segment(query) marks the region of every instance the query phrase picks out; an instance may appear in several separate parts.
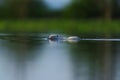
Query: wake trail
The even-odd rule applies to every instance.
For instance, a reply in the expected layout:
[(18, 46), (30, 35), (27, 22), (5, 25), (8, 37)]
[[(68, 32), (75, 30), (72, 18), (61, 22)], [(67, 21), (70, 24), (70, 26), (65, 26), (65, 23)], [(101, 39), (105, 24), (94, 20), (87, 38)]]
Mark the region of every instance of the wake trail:
[(93, 41), (120, 41), (120, 39), (99, 39), (87, 38), (82, 38), (84, 39), (80, 39), (80, 40)]

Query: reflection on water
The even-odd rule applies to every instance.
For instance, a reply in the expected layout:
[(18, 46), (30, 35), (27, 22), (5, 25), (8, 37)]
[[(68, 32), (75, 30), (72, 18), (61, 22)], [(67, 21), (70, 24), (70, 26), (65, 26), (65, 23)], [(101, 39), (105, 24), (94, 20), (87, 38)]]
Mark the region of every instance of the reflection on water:
[(70, 55), (67, 48), (66, 49), (66, 45), (57, 43), (56, 42), (54, 43), (46, 44), (44, 45), (42, 50), (37, 50), (36, 53), (39, 53), (35, 59), (30, 63), (29, 62), (28, 69), (28, 80), (73, 80), (72, 75), (73, 77), (72, 72), (72, 64), (70, 59)]
[(40, 35), (35, 36), (21, 35), (16, 35), (8, 36), (4, 35), (6, 36), (0, 38), (0, 80), (119, 80), (120, 78), (120, 68), (119, 70), (120, 62), (119, 64), (120, 56), (120, 49), (119, 51), (120, 46), (120, 42), (118, 41), (103, 41), (87, 40), (83, 40), (77, 43), (71, 43), (59, 41), (55, 41), (41, 40), (39, 39)]
[(9, 51), (7, 48), (6, 49), (4, 45), (5, 41), (0, 40), (0, 80), (15, 80), (15, 74), (14, 76), (15, 72), (15, 68), (14, 70), (15, 66), (15, 65), (13, 57), (11, 56), (12, 54), (12, 52), (10, 52), (11, 54), (10, 56)]

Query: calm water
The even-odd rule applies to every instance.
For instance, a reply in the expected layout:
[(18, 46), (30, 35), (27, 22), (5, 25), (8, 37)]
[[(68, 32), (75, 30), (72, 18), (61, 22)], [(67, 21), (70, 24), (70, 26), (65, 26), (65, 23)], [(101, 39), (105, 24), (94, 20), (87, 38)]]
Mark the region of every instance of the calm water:
[(36, 36), (32, 35), (31, 36), (27, 35), (6, 35), (2, 34), (1, 36), (0, 34), (0, 80), (120, 80), (120, 43), (119, 41), (95, 40), (82, 40), (76, 43), (67, 42), (61, 41), (54, 41), (42, 40), (43, 36), (39, 35)]

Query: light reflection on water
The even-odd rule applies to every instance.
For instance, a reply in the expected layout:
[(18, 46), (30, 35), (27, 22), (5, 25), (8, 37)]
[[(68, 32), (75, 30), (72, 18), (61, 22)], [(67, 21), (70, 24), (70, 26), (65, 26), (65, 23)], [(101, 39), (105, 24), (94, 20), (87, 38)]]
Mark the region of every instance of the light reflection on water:
[(25, 36), (17, 36), (10, 38), (9, 38), (2, 40), (1, 38), (0, 43), (0, 80), (118, 80), (120, 79), (119, 75), (120, 75), (119, 65), (120, 67), (119, 60), (119, 56), (120, 50), (119, 52), (120, 43), (119, 41), (115, 42), (107, 41), (94, 41), (96, 40), (90, 41), (85, 41), (83, 40), (77, 43), (71, 43), (59, 41), (46, 41), (48, 40), (42, 41), (36, 40), (36, 38), (32, 36), (33, 37)]
[(28, 79), (26, 80), (73, 80), (72, 67), (71, 59), (70, 58), (70, 54), (68, 52), (67, 47), (66, 49), (64, 44), (54, 43), (49, 43), (51, 44), (46, 44), (42, 47), (44, 47), (42, 51), (41, 50), (37, 50), (37, 53), (39, 53), (34, 61), (28, 64)]
[[(4, 43), (6, 42), (1, 40), (0, 41), (0, 80), (16, 80), (15, 77), (15, 64), (13, 58), (9, 53), (9, 50), (5, 48)], [(12, 53), (12, 52), (11, 51), (11, 53)]]

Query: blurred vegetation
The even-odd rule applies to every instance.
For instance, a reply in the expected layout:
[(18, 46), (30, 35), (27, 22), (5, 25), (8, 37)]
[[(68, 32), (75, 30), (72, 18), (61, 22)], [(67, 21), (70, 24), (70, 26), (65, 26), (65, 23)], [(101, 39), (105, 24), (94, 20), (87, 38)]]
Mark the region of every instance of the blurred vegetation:
[(120, 26), (119, 20), (113, 20), (115, 19), (119, 19), (120, 17), (120, 1), (116, 0), (73, 0), (71, 4), (70, 4), (66, 7), (64, 9), (54, 10), (48, 8), (43, 1), (44, 0), (2, 0), (4, 1), (0, 7), (0, 27), (0, 31), (23, 31), (39, 32), (40, 31), (51, 31), (53, 30), (67, 32), (77, 32), (75, 31), (82, 32), (105, 32), (119, 32), (119, 24)]

